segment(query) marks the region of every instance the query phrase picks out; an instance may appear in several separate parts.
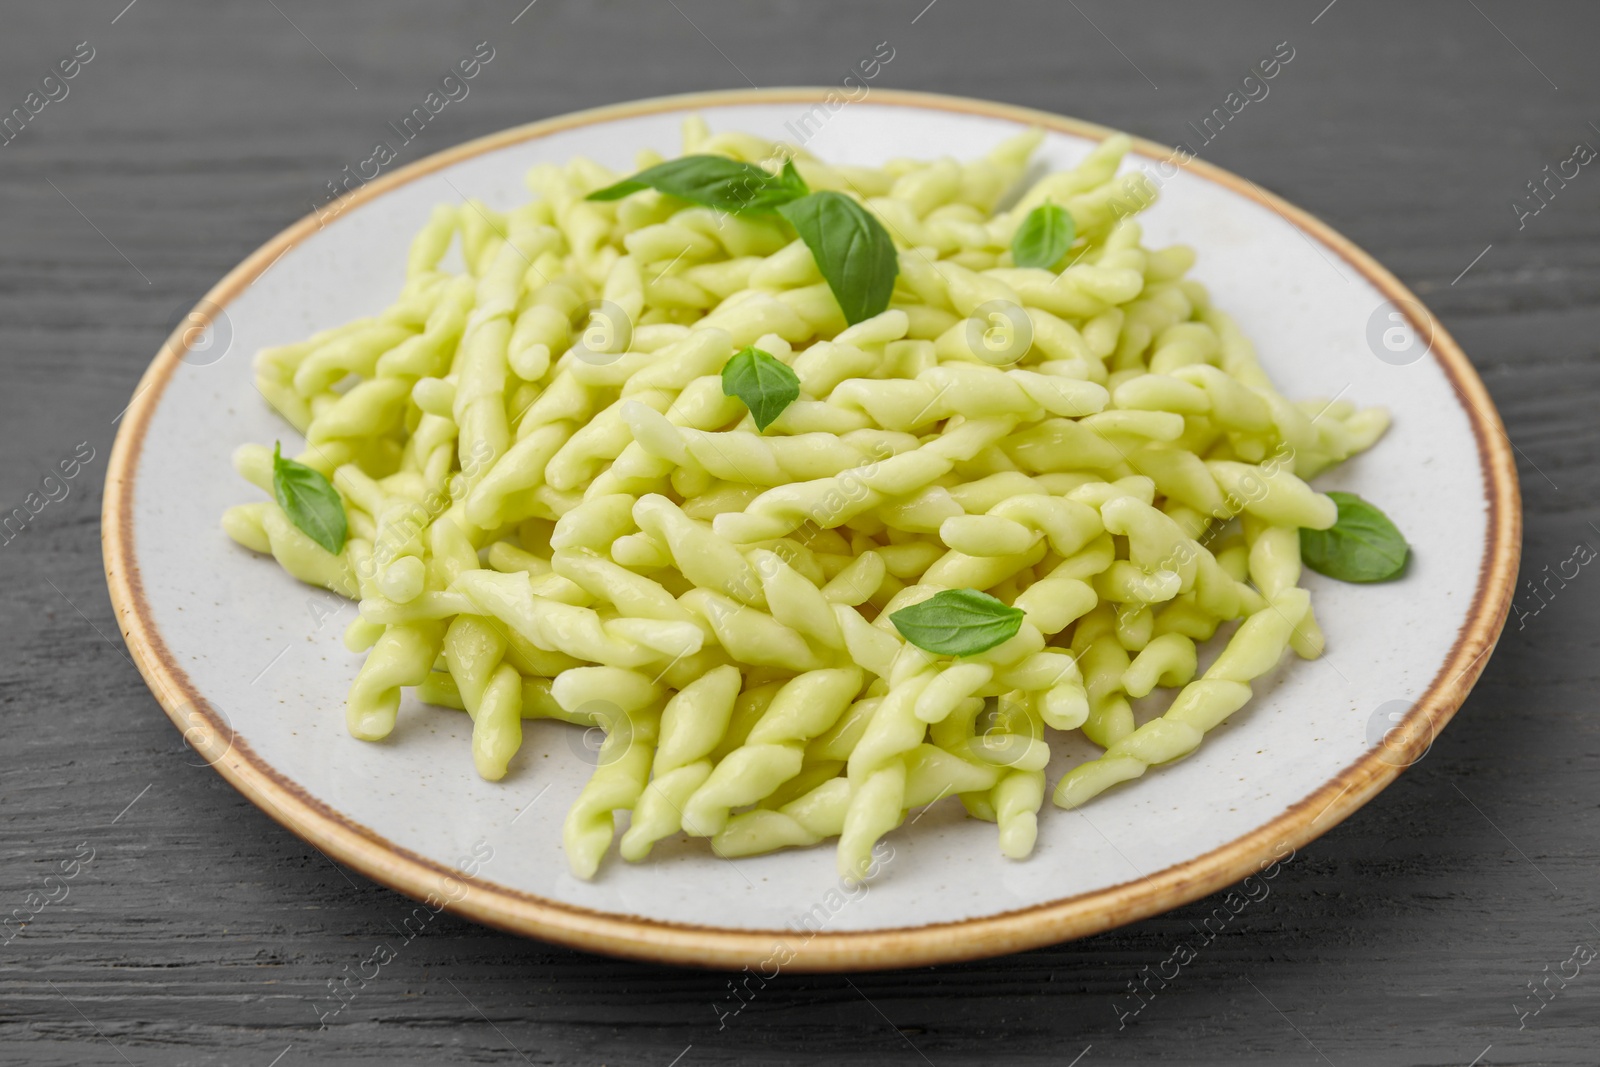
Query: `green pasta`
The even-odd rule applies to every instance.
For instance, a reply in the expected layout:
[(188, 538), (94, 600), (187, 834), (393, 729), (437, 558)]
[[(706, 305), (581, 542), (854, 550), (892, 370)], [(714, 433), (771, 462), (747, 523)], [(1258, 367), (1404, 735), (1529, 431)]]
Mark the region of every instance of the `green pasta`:
[[(381, 314), (257, 354), (257, 387), (307, 444), (291, 462), (259, 444), (240, 448), (235, 467), (267, 497), (224, 514), (226, 534), (299, 579), (360, 601), (345, 644), (365, 657), (347, 696), (349, 732), (374, 741), (393, 732), (404, 691), (471, 716), (471, 762), (481, 778), (516, 780), (523, 719), (554, 718), (599, 738), (590, 779), (567, 813), (563, 839), (574, 874), (595, 877), (627, 812), (620, 856), (637, 862), (667, 837), (703, 838), (723, 857), (836, 841), (841, 874), (863, 876), (877, 842), (922, 805), (957, 801), (995, 826), (1001, 854), (1021, 860), (1034, 850), (1053, 741), (1075, 731), (1104, 750), (1055, 784), (1054, 803), (1067, 809), (1194, 750), (1289, 650), (1313, 659), (1326, 644), (1300, 580), (1300, 531), (1330, 529), (1339, 509), (1307, 479), (1372, 445), (1388, 425), (1383, 410), (1280, 396), (1237, 327), (1186, 274), (1195, 257), (1186, 247), (1147, 249), (1130, 206), (1152, 202), (1139, 174), (1119, 172), (1129, 140), (1110, 136), (1071, 170), (1045, 176), (998, 211), (1043, 135), (1029, 130), (975, 162), (897, 160), (878, 168), (832, 166), (794, 147), (688, 121), (681, 165), (641, 152), (637, 180), (585, 160), (532, 168), (529, 202), (504, 212), (477, 202), (437, 208), (413, 241), (399, 299)], [(1197, 644), (1241, 619), (1218, 660), (1197, 678)], [(1166, 713), (1138, 727), (1129, 701), (1176, 689)]]

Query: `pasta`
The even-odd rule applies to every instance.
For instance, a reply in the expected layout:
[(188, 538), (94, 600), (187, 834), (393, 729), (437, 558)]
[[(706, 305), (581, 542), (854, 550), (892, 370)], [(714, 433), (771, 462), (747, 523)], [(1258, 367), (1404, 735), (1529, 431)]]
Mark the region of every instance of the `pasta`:
[[(1288, 651), (1314, 659), (1325, 645), (1301, 579), (1300, 530), (1334, 527), (1339, 511), (1306, 480), (1377, 441), (1388, 415), (1341, 401), (1290, 401), (1274, 390), (1242, 332), (1188, 274), (1190, 249), (1145, 247), (1135, 214), (1154, 199), (1140, 175), (1119, 173), (1129, 140), (1111, 136), (1071, 170), (1045, 176), (1001, 208), (1042, 137), (1030, 130), (974, 162), (894, 160), (879, 169), (832, 166), (795, 147), (711, 130), (694, 119), (678, 169), (645, 151), (635, 181), (584, 160), (532, 168), (529, 202), (504, 212), (477, 201), (436, 208), (412, 244), (400, 297), (384, 312), (257, 355), (257, 388), (307, 443), (293, 462), (253, 444), (235, 454), (238, 472), (273, 498), (229, 509), (224, 531), (299, 579), (360, 601), (344, 642), (366, 657), (347, 696), (352, 735), (378, 741), (394, 729), (404, 690), (471, 717), (474, 770), (497, 781), (514, 765), (525, 719), (550, 718), (603, 734), (590, 779), (568, 812), (563, 835), (572, 871), (593, 878), (621, 828), (620, 856), (638, 862), (667, 837), (702, 838), (727, 858), (836, 840), (840, 872), (856, 878), (912, 809), (948, 799), (995, 826), (1005, 857), (1031, 854), (1046, 793), (1067, 809), (1195, 750)], [(813, 228), (849, 224), (886, 234), (887, 265), (825, 256)], [(1046, 788), (1053, 737), (1077, 731), (1104, 751)], [(775, 207), (708, 207), (724, 172), (749, 174)], [(1175, 689), (1166, 712), (1139, 725), (1131, 701)], [(1217, 659), (1202, 672), (1197, 647), (1237, 622)], [(669, 184), (697, 166), (699, 187)]]

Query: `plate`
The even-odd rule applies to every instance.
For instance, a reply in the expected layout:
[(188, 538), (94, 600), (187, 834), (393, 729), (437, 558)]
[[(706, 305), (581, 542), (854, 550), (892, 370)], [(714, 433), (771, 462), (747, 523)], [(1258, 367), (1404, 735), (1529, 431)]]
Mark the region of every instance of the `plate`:
[(472, 771), (466, 716), (407, 701), (392, 737), (374, 745), (347, 736), (342, 703), (360, 661), (340, 644), (355, 607), (298, 583), (220, 532), (222, 510), (253, 495), (228, 462), (237, 444), (294, 437), (252, 387), (252, 353), (384, 308), (399, 289), (407, 244), (434, 204), (474, 197), (503, 208), (525, 200), (521, 177), (530, 165), (585, 155), (625, 172), (641, 146), (677, 153), (681, 120), (698, 112), (715, 128), (795, 140), (829, 161), (874, 164), (896, 156), (973, 158), (1030, 124), (1047, 130), (1040, 166), (1068, 168), (1111, 132), (1084, 122), (984, 101), (882, 90), (847, 106), (823, 88), (701, 94), (640, 101), (548, 120), (476, 140), (380, 177), (287, 229), (224, 277), (160, 350), (125, 413), (110, 463), (102, 526), (109, 589), (131, 652), (155, 694), (194, 750), (264, 811), (325, 853), (402, 892), (491, 926), (599, 952), (677, 963), (821, 970), (910, 966), (1010, 952), (1084, 935), (1150, 915), (1258, 875), (1349, 815), (1424, 754), (1481, 672), (1507, 614), (1520, 556), (1520, 505), (1511, 449), (1489, 395), (1454, 341), (1391, 274), (1321, 222), (1248, 181), (1196, 159), (1178, 167), (1172, 149), (1139, 140), (1124, 166), (1146, 169), (1162, 196), (1142, 218), (1150, 245), (1183, 242), (1198, 250), (1197, 276), (1254, 342), (1264, 365), (1286, 395), (1337, 397), (1391, 408), (1394, 426), (1379, 445), (1317, 481), (1380, 502), (1415, 547), (1403, 580), (1363, 587), (1306, 575), (1329, 646), (1321, 661), (1287, 660), (1193, 756), (1069, 813), (1045, 803), (1035, 855), (1018, 863), (998, 854), (993, 829), (945, 801), (887, 839), (894, 852), (869, 884), (840, 885), (830, 847), (724, 861), (699, 843), (663, 842), (643, 865), (608, 858), (593, 883), (574, 879), (561, 852), (560, 826), (593, 761), (578, 729), (534, 722), (506, 780), (486, 783)]

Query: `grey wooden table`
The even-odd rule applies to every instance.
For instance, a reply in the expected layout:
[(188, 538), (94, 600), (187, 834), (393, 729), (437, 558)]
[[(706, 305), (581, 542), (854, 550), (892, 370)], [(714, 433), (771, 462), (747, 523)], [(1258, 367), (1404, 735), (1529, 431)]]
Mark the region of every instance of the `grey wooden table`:
[[(570, 1063), (1069, 1063), (1588, 1064), (1600, 1062), (1600, 963), (1577, 964), (1600, 945), (1599, 577), (1586, 569), (1539, 601), (1527, 593), (1475, 693), (1427, 757), (1361, 812), (1300, 853), (1263, 904), (1247, 910), (1123, 1028), (1117, 999), (1212, 907), (1207, 900), (1099, 937), (993, 961), (872, 976), (782, 976), (719, 1030), (727, 976), (604, 960), (440, 917), (324, 1031), (314, 1010), (329, 981), (367, 957), (409, 902), (322, 857), (258, 811), (186, 751), (124, 654), (101, 577), (98, 500), (115, 420), (171, 321), (233, 264), (324, 196), (323, 181), (369, 149), (476, 42), (490, 41), (496, 60), (409, 148), (409, 158), (510, 125), (603, 103), (700, 88), (835, 83), (884, 40), (895, 49), (877, 84), (987, 97), (1072, 114), (1169, 142), (1184, 138), (1281, 41), (1296, 58), (1202, 155), (1306, 206), (1375, 254), (1427, 299), (1485, 376), (1517, 446), (1527, 517), (1523, 578), (1543, 578), (1585, 541), (1599, 547), (1600, 175), (1585, 167), (1534, 214), (1526, 184), (1600, 137), (1599, 11), (1591, 4), (1431, 3), (1007, 4), (946, 0), (861, 4), (412, 0), (331, 5), (302, 0), (21, 2), (0, 9), (0, 113), (22, 106), (29, 121), (0, 150), (0, 511), (21, 505), (63, 459), (83, 461), (26, 529), (1, 544), (0, 914), (56, 898), (0, 947), (0, 1062), (37, 1064)], [(73, 79), (39, 84), (76, 51)]]

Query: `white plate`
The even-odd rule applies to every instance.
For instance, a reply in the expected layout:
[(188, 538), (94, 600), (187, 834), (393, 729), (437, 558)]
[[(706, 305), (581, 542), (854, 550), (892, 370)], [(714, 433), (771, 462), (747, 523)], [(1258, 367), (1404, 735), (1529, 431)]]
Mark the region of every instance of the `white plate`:
[[(1388, 405), (1394, 427), (1375, 448), (1319, 480), (1319, 487), (1356, 490), (1387, 510), (1415, 548), (1403, 580), (1363, 587), (1307, 575), (1329, 650), (1321, 661), (1285, 660), (1245, 709), (1210, 734), (1195, 754), (1069, 813), (1044, 805), (1035, 855), (1019, 863), (999, 856), (994, 830), (947, 800), (888, 838), (895, 855), (868, 890), (841, 891), (831, 846), (727, 862), (699, 843), (663, 842), (641, 866), (609, 857), (593, 883), (571, 877), (561, 849), (561, 820), (589, 774), (579, 730), (534, 722), (506, 780), (489, 784), (472, 772), (467, 717), (407, 700), (393, 736), (378, 745), (354, 740), (344, 730), (344, 696), (361, 660), (339, 643), (354, 607), (302, 585), (220, 532), (221, 511), (256, 494), (229, 467), (237, 444), (295, 438), (252, 387), (252, 353), (386, 307), (400, 287), (407, 244), (435, 204), (473, 196), (505, 209), (526, 199), (521, 177), (530, 165), (584, 155), (624, 171), (642, 145), (676, 153), (682, 118), (698, 111), (713, 127), (784, 139), (825, 90), (780, 90), (659, 99), (578, 114), (505, 132), (429, 158), (361, 188), (329, 218), (308, 217), (264, 247), (217, 285), (199, 311), (211, 326), (171, 340), (147, 372), (118, 436), (105, 503), (106, 564), (113, 599), (142, 672), (193, 745), (255, 803), (326, 852), (389, 885), (490, 924), (600, 951), (678, 962), (824, 969), (907, 965), (1004, 952), (1080, 935), (1159, 911), (1234, 882), (1332, 827), (1422, 754), (1476, 678), (1504, 620), (1516, 572), (1521, 520), (1513, 465), (1493, 404), (1455, 344), (1388, 273), (1320, 223), (1247, 182), (1200, 162), (1162, 169), (1171, 151), (1142, 141), (1125, 165), (1151, 171), (1162, 197), (1143, 217), (1150, 245), (1184, 242), (1199, 252), (1195, 274), (1255, 342), (1262, 362), (1284, 393)], [(1040, 165), (1070, 168), (1108, 131), (1059, 117), (976, 101), (876, 90), (869, 100), (829, 113), (806, 147), (828, 160), (873, 165), (895, 156), (974, 158), (1031, 123), (1047, 128)]]

